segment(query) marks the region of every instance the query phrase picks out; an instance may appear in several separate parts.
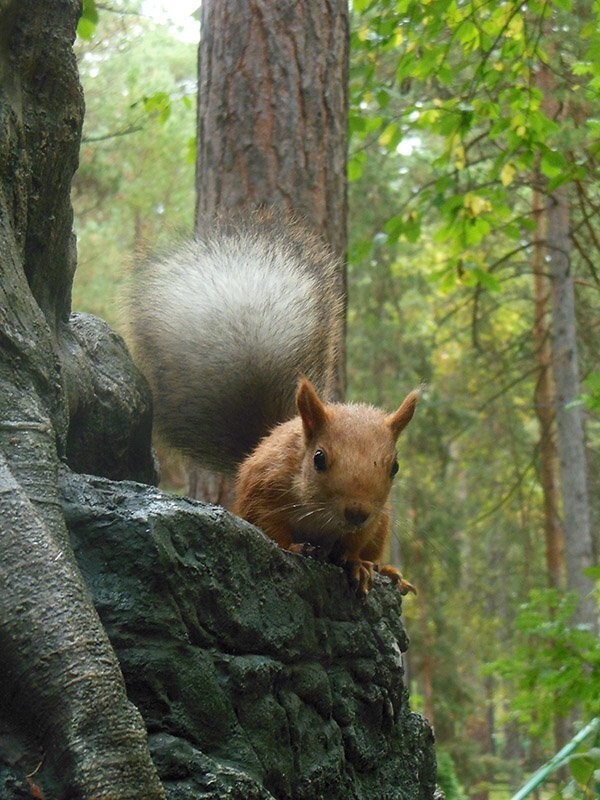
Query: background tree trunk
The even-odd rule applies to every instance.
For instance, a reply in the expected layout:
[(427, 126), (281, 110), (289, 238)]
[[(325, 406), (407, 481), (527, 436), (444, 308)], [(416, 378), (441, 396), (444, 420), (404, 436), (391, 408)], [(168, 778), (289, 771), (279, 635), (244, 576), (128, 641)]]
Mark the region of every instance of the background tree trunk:
[[(347, 192), (346, 187), (348, 53), (349, 24), (346, 0), (300, 4), (293, 0), (271, 3), (260, 0), (206, 0), (201, 7), (201, 39), (199, 51), (198, 151), (196, 223), (219, 212), (245, 212), (250, 208), (271, 207), (285, 215), (297, 215), (328, 242), (342, 260), (346, 251)], [(192, 466), (189, 471), (188, 491), (194, 496), (226, 504), (232, 492), (229, 482)], [(341, 398), (345, 387), (343, 356), (340, 356), (332, 395)], [(345, 297), (345, 272), (340, 268), (339, 283)], [(342, 355), (344, 331), (337, 331)]]
[(575, 620), (596, 630), (598, 622), (593, 594), (594, 582), (583, 574), (584, 569), (592, 566), (593, 562), (582, 407), (572, 404), (581, 393), (576, 332), (574, 284), (570, 263), (569, 206), (567, 191), (563, 185), (548, 197), (546, 207), (547, 243), (552, 293), (552, 355), (553, 371), (556, 388), (556, 412), (563, 508), (567, 586), (581, 598)]
[[(570, 262), (571, 245), (569, 184), (564, 184), (546, 195), (541, 223), (545, 232), (546, 254), (545, 260), (549, 274), (552, 305), (551, 335), (552, 367), (555, 391), (557, 442), (560, 470), (567, 588), (577, 593), (579, 602), (575, 617), (575, 623), (590, 626), (593, 631), (598, 628), (598, 618), (593, 595), (594, 582), (583, 574), (583, 570), (593, 565), (593, 552), (587, 482), (587, 470), (582, 407), (573, 404), (581, 393), (579, 371), (575, 307), (574, 279)], [(549, 66), (543, 65), (536, 72), (536, 86), (542, 93), (542, 109), (549, 118), (559, 121), (569, 113), (569, 105), (559, 102), (556, 77)]]
[[(544, 498), (544, 525), (547, 579), (549, 587), (558, 589), (564, 587), (565, 576), (564, 553), (564, 538), (560, 513), (560, 483), (555, 428), (555, 392), (552, 368), (552, 355), (549, 308), (550, 285), (545, 270), (546, 215), (541, 194), (537, 190), (534, 194), (533, 211), (536, 227), (536, 236), (533, 244), (532, 261), (535, 312), (534, 319), (534, 332), (535, 350), (539, 371), (534, 398), (540, 433), (540, 477)], [(535, 178), (537, 184), (541, 184), (542, 178), (539, 172)]]
[(348, 9), (345, 0), (303, 4), (290, 0), (272, 3), (261, 0), (208, 0), (202, 4), (199, 68), (197, 218), (220, 211), (241, 211), (263, 205), (275, 207), (285, 213), (299, 215), (343, 257), (346, 249), (346, 190), (348, 42)]
[(147, 750), (145, 728), (137, 711), (127, 699), (118, 663), (83, 583), (71, 549), (61, 507), (57, 476), (60, 460), (66, 457), (69, 412), (59, 352), (67, 359), (76, 350), (68, 325), (71, 285), (75, 264), (69, 185), (77, 163), (84, 103), (71, 47), (80, 10), (78, 1), (41, 3), (16, 1), (3, 4), (0, 14), (0, 122), (0, 338), (0, 548), (0, 704), (3, 724), (13, 724), (33, 736), (45, 757), (38, 779), (50, 798), (76, 797), (92, 799), (159, 798), (164, 796)]
[[(545, 553), (548, 588), (565, 590), (565, 576), (564, 536), (560, 511), (560, 485), (559, 464), (556, 437), (556, 403), (552, 364), (552, 351), (549, 307), (550, 293), (550, 284), (545, 271), (546, 261), (546, 217), (543, 197), (539, 191), (533, 191), (533, 212), (536, 225), (536, 235), (533, 243), (532, 264), (534, 291), (534, 331), (535, 351), (539, 370), (534, 399), (540, 434), (540, 477), (543, 493)], [(557, 753), (569, 739), (568, 724), (565, 718), (555, 713), (553, 723), (555, 748)], [(534, 179), (536, 187), (542, 184), (542, 175), (538, 171)]]

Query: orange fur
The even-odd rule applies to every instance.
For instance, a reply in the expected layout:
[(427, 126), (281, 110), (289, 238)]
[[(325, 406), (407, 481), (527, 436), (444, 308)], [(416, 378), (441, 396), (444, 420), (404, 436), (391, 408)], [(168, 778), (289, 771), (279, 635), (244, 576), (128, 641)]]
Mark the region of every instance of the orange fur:
[(239, 467), (237, 479), (234, 512), (259, 527), (283, 548), (298, 552), (317, 550), (323, 556), (343, 565), (360, 593), (366, 594), (371, 587), (374, 571), (385, 574), (397, 583), (402, 594), (414, 589), (393, 566), (379, 565), (389, 541), (390, 530), (388, 497), (393, 478), (392, 469), (396, 456), (395, 449), (397, 437), (413, 416), (419, 392), (410, 393), (397, 411), (390, 415), (368, 405), (323, 403), (308, 379), (299, 382), (296, 398), (299, 415), (273, 429)]

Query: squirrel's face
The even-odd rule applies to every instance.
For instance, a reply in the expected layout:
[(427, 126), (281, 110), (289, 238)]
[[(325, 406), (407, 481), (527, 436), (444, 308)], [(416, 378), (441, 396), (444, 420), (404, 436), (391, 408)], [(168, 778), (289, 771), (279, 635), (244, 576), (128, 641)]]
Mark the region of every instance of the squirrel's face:
[(394, 476), (398, 471), (395, 440), (382, 412), (367, 406), (328, 406), (329, 417), (327, 425), (308, 441), (301, 469), (295, 487), (306, 511), (306, 519), (298, 521), (298, 529), (317, 535), (328, 534), (336, 538), (373, 525), (384, 511)]
[(326, 405), (321, 402), (311, 385), (301, 383), (298, 392), (298, 406), (304, 430), (306, 449), (301, 468), (295, 483), (296, 494), (301, 500), (303, 516), (295, 521), (296, 529), (306, 534), (310, 540), (325, 538), (333, 540), (365, 531), (378, 522), (382, 514), (387, 513), (386, 505), (393, 480), (399, 469), (396, 453), (396, 440), (399, 433), (411, 418), (417, 396), (411, 397), (408, 411), (404, 403), (395, 414), (388, 416), (380, 410), (367, 405)]

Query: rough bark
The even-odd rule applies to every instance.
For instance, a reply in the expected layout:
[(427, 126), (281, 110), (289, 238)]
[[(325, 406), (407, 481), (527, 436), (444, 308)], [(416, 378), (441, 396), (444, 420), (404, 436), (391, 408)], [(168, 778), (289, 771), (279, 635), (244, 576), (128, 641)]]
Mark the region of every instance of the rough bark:
[[(133, 483), (121, 483), (64, 472), (62, 479), (62, 502), (75, 553), (91, 595), (120, 660), (129, 695), (143, 714), (150, 731), (149, 745), (169, 800), (373, 800), (431, 800), (435, 792), (435, 763), (431, 727), (418, 715), (411, 713), (404, 688), (401, 652), (408, 646), (401, 620), (401, 596), (387, 579), (378, 578), (366, 601), (355, 596), (342, 569), (284, 552), (258, 530), (223, 511)], [(32, 753), (9, 768), (0, 762), (0, 796), (5, 800), (21, 800), (25, 773), (38, 763), (39, 755)], [(39, 784), (47, 778), (45, 762), (34, 778)], [(11, 743), (15, 732), (3, 732), (2, 741)]]
[(68, 326), (71, 284), (75, 263), (69, 188), (77, 162), (83, 103), (71, 46), (79, 10), (78, 2), (5, 2), (0, 12), (0, 296), (0, 474), (0, 655), (2, 724), (16, 725), (36, 739), (46, 766), (44, 786), (53, 798), (157, 798), (163, 795), (148, 753), (142, 717), (127, 699), (117, 661), (80, 576), (68, 540), (57, 488), (57, 468), (67, 449), (68, 406), (59, 353), (73, 343)]
[(63, 380), (69, 403), (69, 425), (66, 444), (66, 458), (69, 465), (75, 472), (101, 475), (115, 480), (132, 479), (155, 485), (157, 481), (157, 470), (149, 443), (152, 427), (152, 408), (148, 386), (133, 363), (123, 340), (102, 320), (87, 314), (73, 313), (69, 319), (69, 325), (61, 333), (61, 357), (63, 368)]
[(582, 407), (574, 404), (581, 391), (579, 373), (575, 310), (574, 280), (570, 262), (569, 207), (567, 188), (563, 185), (548, 197), (546, 207), (548, 261), (552, 296), (552, 361), (556, 392), (556, 413), (563, 508), (567, 587), (576, 593), (580, 600), (576, 616), (577, 622), (597, 630), (598, 618), (593, 594), (594, 586), (592, 579), (583, 575), (583, 569), (593, 566), (593, 554), (587, 482), (587, 472)]
[(346, 195), (348, 12), (346, 0), (331, 0), (321, 3), (298, 3), (293, 0), (271, 3), (260, 0), (208, 0), (202, 4), (199, 68), (197, 218), (222, 210), (232, 211), (265, 205), (276, 207), (289, 214), (298, 214), (329, 242), (335, 251), (343, 257), (346, 249)]
[[(550, 282), (552, 305), (551, 335), (552, 367), (554, 381), (558, 455), (559, 455), (567, 588), (578, 595), (579, 603), (575, 618), (575, 623), (589, 626), (595, 631), (598, 627), (598, 614), (593, 594), (594, 585), (592, 580), (583, 574), (583, 570), (593, 565), (593, 554), (588, 493), (583, 412), (581, 407), (575, 403), (581, 392), (579, 370), (575, 308), (574, 276), (571, 268), (570, 211), (569, 184), (563, 184), (552, 192), (546, 193), (543, 210), (546, 250), (546, 264)], [(558, 121), (569, 113), (569, 104), (559, 102), (556, 77), (549, 65), (541, 66), (536, 75), (536, 86), (542, 93), (542, 108), (547, 116)]]
[[(555, 392), (552, 368), (552, 354), (550, 332), (549, 299), (550, 288), (545, 269), (546, 216), (541, 195), (534, 191), (533, 211), (536, 224), (536, 236), (533, 244), (532, 259), (534, 302), (534, 338), (536, 358), (539, 369), (535, 393), (535, 409), (540, 429), (540, 473), (544, 504), (544, 527), (547, 579), (549, 587), (558, 589), (564, 586), (565, 576), (564, 553), (564, 540), (560, 510), (560, 480), (555, 425)], [(542, 181), (539, 174), (535, 180), (538, 185)]]

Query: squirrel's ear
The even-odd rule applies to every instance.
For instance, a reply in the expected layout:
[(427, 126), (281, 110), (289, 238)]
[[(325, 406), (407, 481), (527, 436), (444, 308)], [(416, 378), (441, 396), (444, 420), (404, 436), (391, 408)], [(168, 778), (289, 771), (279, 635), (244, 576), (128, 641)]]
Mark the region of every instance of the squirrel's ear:
[(325, 406), (319, 397), (311, 382), (305, 378), (301, 378), (298, 384), (296, 395), (296, 403), (302, 422), (306, 438), (309, 439), (315, 435), (327, 422), (329, 416)]
[(386, 422), (390, 427), (395, 439), (400, 433), (408, 424), (413, 416), (420, 393), (420, 390), (417, 389), (408, 394), (397, 411), (387, 417)]

